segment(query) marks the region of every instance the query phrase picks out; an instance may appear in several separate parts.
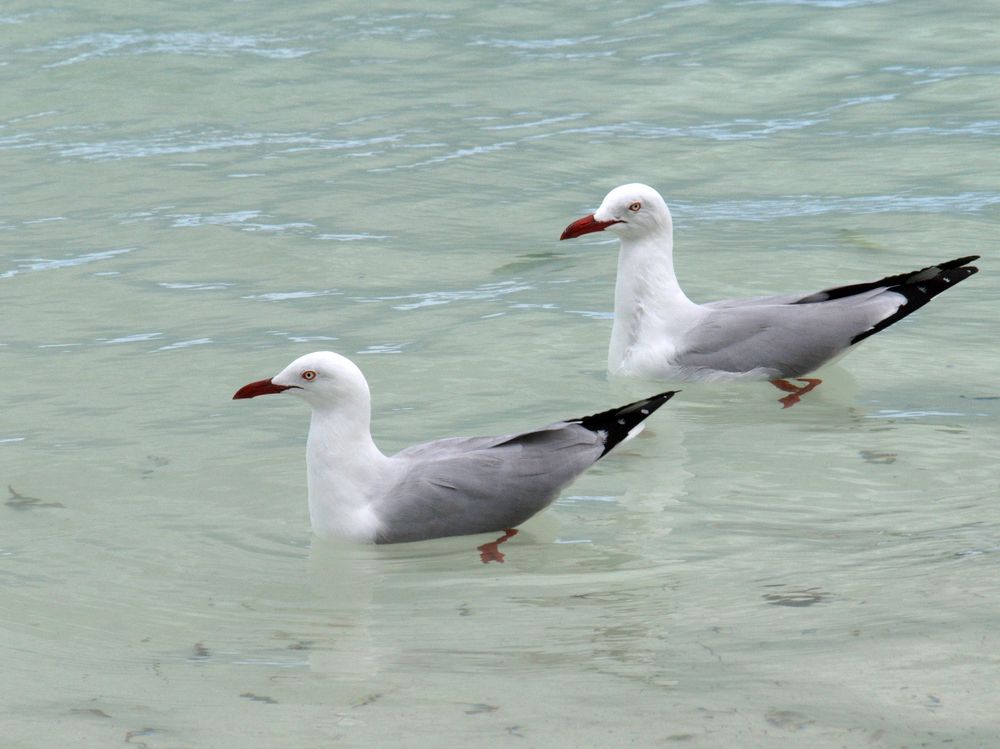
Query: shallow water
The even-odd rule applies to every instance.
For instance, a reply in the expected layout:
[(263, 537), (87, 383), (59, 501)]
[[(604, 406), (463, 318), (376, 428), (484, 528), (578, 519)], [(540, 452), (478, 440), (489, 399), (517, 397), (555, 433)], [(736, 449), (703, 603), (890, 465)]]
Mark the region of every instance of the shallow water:
[[(143, 0), (123, 6), (8, 3), (0, 13), (0, 149), (4, 178), (0, 266), (5, 318), (0, 337), (6, 396), (0, 428), (0, 616), (4, 747), (382, 746), (988, 746), (998, 733), (998, 508), (997, 283), (992, 250), (999, 220), (1000, 44), (995, 4), (832, 0), (723, 3), (500, 4), (360, 5), (233, 3), (173, 8)], [(280, 398), (232, 403), (232, 392), (310, 350), (333, 348), (359, 361), (374, 389), (376, 437), (387, 452), (433, 436), (501, 432), (601, 410), (659, 386), (608, 382), (605, 372), (616, 246), (600, 235), (560, 244), (559, 232), (623, 181), (646, 181), (662, 190), (676, 216), (678, 273), (694, 299), (821, 288), (980, 252), (982, 272), (823, 373), (825, 385), (785, 412), (770, 385), (687, 385), (638, 438), (595, 467), (505, 546), (506, 564), (480, 565), (473, 537), (382, 548), (317, 543), (309, 535), (303, 466), (304, 408)]]

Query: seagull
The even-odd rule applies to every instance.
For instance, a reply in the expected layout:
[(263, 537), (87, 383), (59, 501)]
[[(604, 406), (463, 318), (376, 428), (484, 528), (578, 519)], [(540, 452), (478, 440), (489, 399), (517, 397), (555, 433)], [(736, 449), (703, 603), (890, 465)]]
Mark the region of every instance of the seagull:
[(505, 536), (480, 548), (483, 561), (504, 561), (495, 546), (517, 533), (516, 527), (552, 503), (563, 489), (610, 450), (642, 429), (643, 421), (676, 394), (673, 390), (594, 415), (557, 422), (526, 432), (490, 437), (455, 437), (418, 444), (386, 457), (374, 443), (370, 430), (371, 398), (368, 384), (361, 370), (349, 358), (324, 350), (299, 357), (273, 378), (251, 382), (235, 392), (234, 400), (286, 392), (301, 397), (312, 409), (306, 452), (309, 507), (312, 530), (319, 536), (343, 537), (359, 542), (392, 543), (503, 531)]
[(969, 263), (979, 258), (976, 254), (874, 281), (829, 288), (822, 291), (725, 300), (700, 305), (690, 300), (680, 287), (673, 266), (673, 229), (670, 211), (659, 193), (647, 185), (636, 183), (619, 186), (607, 194), (597, 211), (570, 224), (562, 233), (561, 240), (607, 230), (620, 238), (613, 325), (607, 363), (612, 375), (674, 381), (768, 380), (789, 395), (779, 399), (786, 409), (821, 383), (821, 379), (804, 377), (849, 351), (863, 340), (901, 320), (944, 291), (979, 271)]

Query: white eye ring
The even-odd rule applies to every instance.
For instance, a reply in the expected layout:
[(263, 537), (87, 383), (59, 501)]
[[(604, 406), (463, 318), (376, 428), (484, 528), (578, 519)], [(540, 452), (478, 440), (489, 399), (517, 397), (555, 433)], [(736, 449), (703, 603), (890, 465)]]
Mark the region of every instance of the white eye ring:
[(640, 201), (635, 201), (628, 206), (628, 209), (632, 212), (637, 212), (641, 209), (642, 205)]
[(302, 379), (308, 381), (312, 381), (316, 379), (317, 373), (313, 370), (305, 370), (301, 375)]

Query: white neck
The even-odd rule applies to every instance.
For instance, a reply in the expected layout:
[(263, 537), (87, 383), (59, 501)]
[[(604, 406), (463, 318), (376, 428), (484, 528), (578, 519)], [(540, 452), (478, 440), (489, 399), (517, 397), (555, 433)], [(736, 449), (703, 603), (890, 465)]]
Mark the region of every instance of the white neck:
[(690, 327), (698, 314), (699, 306), (690, 301), (680, 287), (674, 271), (672, 252), (672, 233), (668, 227), (664, 231), (637, 237), (622, 236), (619, 256), (615, 296), (615, 313), (608, 358), (609, 371), (619, 374), (652, 375), (657, 367), (666, 366), (674, 352), (670, 340)]
[(389, 459), (376, 446), (370, 433), (370, 407), (368, 402), (329, 409), (313, 408), (306, 451), (310, 518), (313, 532), (321, 536), (342, 536), (361, 541), (373, 541), (379, 528), (371, 503), (381, 495), (389, 473)]

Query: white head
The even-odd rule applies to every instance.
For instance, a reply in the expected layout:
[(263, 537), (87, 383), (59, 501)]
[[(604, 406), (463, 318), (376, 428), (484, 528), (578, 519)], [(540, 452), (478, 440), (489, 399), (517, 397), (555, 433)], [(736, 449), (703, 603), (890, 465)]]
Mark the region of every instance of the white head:
[(307, 354), (295, 360), (274, 377), (245, 385), (234, 394), (233, 399), (252, 398), (261, 395), (287, 392), (301, 397), (315, 409), (331, 409), (358, 404), (368, 410), (370, 402), (370, 391), (363, 373), (352, 361), (334, 352), (321, 351)]
[(636, 239), (665, 234), (670, 238), (672, 231), (672, 221), (670, 212), (664, 200), (655, 189), (641, 183), (632, 183), (617, 187), (607, 194), (597, 211), (574, 222), (565, 229), (560, 239), (568, 239), (594, 232), (608, 230), (624, 238)]

